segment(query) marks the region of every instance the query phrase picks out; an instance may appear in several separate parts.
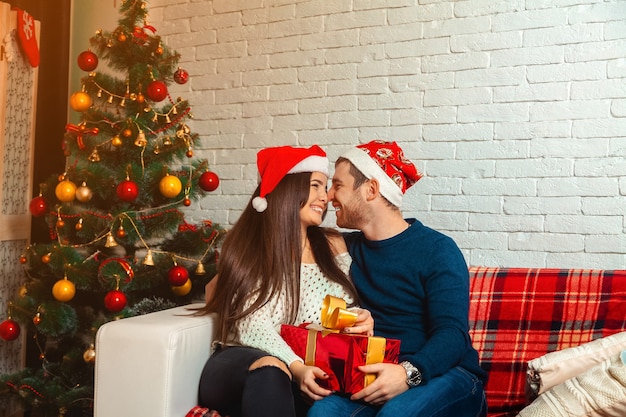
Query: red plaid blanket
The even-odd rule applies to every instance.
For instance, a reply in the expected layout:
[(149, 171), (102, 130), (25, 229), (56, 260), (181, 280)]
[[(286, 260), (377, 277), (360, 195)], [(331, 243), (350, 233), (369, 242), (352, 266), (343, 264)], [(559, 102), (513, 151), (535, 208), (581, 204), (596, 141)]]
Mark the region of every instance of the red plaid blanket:
[(472, 267), (470, 271), (470, 332), (474, 346), (478, 351), (481, 365), (489, 374), (486, 392), (490, 415), (519, 411), (525, 404), (525, 386), (527, 362), (549, 352), (574, 346), (624, 330), (626, 326), (626, 270), (600, 270), (505, 268)]
[(185, 417), (221, 417), (221, 416), (217, 411), (208, 409), (209, 408), (204, 408), (199, 406), (195, 406), (187, 413)]

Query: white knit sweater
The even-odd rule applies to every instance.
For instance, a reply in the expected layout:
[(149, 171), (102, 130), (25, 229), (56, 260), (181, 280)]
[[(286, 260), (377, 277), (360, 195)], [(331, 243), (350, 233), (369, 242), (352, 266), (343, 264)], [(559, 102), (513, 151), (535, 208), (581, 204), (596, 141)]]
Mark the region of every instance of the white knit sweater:
[[(298, 325), (305, 322), (320, 324), (320, 313), (324, 297), (330, 295), (343, 298), (348, 304), (352, 303), (352, 299), (340, 285), (327, 279), (323, 274), (317, 264), (301, 264), (300, 302), (295, 323), (288, 323), (284, 291), (282, 295), (273, 299), (259, 310), (240, 321), (239, 326), (239, 332), (240, 338), (234, 343), (261, 349), (282, 360), (288, 365), (297, 360), (303, 362), (284, 341), (280, 335), (280, 328), (282, 324), (293, 324)], [(344, 273), (348, 274), (351, 261), (350, 255), (346, 252), (336, 256), (336, 261)]]

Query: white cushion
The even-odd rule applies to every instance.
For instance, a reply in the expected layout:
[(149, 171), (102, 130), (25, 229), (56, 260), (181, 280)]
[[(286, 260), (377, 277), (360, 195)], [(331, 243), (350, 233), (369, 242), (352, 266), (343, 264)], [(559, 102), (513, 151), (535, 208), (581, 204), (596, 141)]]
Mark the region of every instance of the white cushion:
[(527, 376), (527, 392), (529, 400), (536, 398), (536, 396), (545, 392), (551, 388), (590, 369), (612, 357), (626, 348), (626, 332), (622, 332), (613, 335), (595, 340), (578, 346), (549, 353), (528, 363)]
[[(94, 417), (132, 416), (141, 417), (182, 417), (193, 407), (197, 405), (197, 398), (200, 374), (209, 355), (214, 328), (213, 316), (190, 316), (189, 306), (183, 306), (149, 314), (106, 323), (98, 331), (96, 339), (95, 389)], [(197, 307), (202, 304), (190, 305)]]
[(519, 413), (517, 417), (626, 417), (626, 366), (625, 362), (626, 358), (625, 351), (614, 355), (609, 359), (575, 377), (553, 387), (542, 394)]

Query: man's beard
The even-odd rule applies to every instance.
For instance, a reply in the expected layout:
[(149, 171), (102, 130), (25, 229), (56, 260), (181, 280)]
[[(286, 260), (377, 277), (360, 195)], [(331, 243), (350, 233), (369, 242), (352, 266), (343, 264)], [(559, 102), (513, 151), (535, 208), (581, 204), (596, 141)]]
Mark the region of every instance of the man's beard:
[(364, 212), (365, 204), (359, 193), (355, 193), (351, 199), (345, 204), (341, 205), (340, 215), (337, 216), (337, 226), (340, 227), (350, 229), (360, 229), (365, 222), (366, 216)]

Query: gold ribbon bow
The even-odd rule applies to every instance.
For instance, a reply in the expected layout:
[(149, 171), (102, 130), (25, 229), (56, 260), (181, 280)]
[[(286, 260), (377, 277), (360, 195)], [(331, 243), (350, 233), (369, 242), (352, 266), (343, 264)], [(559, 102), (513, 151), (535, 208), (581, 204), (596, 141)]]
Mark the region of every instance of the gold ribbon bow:
[(322, 326), (328, 329), (341, 330), (347, 327), (351, 327), (356, 323), (357, 313), (347, 310), (346, 301), (338, 297), (327, 295), (324, 299), (321, 311), (321, 322)]

